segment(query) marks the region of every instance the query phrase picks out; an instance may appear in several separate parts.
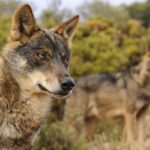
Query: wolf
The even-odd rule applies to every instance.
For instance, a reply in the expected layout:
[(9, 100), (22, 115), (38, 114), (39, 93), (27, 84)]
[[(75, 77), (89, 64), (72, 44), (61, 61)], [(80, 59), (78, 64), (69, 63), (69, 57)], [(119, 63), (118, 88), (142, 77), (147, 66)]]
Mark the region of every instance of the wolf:
[(67, 98), (71, 93), (75, 84), (75, 83), (68, 70), (68, 66), (70, 61), (70, 44), (79, 21), (79, 16), (77, 15), (51, 29), (44, 29), (40, 28), (37, 24), (30, 5), (24, 4), (17, 9), (14, 14), (12, 18), (12, 22), (10, 30), (10, 33), (8, 37), (8, 41), (5, 46), (0, 57), (0, 126), (0, 150), (29, 150), (33, 148), (33, 144), (36, 136), (41, 126), (45, 121), (53, 103), (53, 100), (63, 100)]
[(108, 120), (118, 118), (123, 118), (125, 123), (124, 132), (124, 136), (127, 142), (133, 144), (135, 140), (139, 141), (138, 146), (141, 142), (141, 147), (143, 147), (143, 142), (144, 136), (142, 130), (143, 130), (142, 126), (143, 120), (149, 105), (150, 97), (150, 52), (147, 52), (141, 55), (139, 59), (134, 66), (131, 66), (124, 71), (118, 73), (110, 74), (97, 74), (87, 75), (81, 78), (76, 82), (76, 86), (71, 96), (67, 101), (65, 112), (64, 122), (72, 129), (79, 131), (79, 134), (83, 133), (87, 137), (91, 136), (96, 128), (97, 123), (104, 120), (104, 119)]

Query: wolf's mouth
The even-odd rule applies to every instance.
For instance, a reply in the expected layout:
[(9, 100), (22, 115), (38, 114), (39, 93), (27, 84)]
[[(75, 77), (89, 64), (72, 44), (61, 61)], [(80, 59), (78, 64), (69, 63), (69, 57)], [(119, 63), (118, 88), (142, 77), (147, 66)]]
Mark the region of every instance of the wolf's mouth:
[(49, 93), (52, 94), (60, 96), (66, 96), (70, 93), (68, 92), (61, 91), (59, 92), (52, 92), (50, 91), (42, 85), (40, 84), (38, 84), (38, 86), (41, 90)]
[(51, 92), (45, 88), (45, 87), (40, 84), (38, 84), (38, 86), (42, 91)]

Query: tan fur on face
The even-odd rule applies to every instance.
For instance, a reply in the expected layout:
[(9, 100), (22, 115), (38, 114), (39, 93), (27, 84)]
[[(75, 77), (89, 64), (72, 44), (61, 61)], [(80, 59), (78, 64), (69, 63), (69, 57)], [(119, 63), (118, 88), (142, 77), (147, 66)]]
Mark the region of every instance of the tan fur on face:
[(21, 89), (24, 91), (28, 91), (29, 93), (29, 91), (37, 93), (40, 92), (41, 94), (41, 90), (38, 87), (37, 85), (40, 84), (44, 86), (47, 90), (49, 90), (50, 93), (56, 92), (56, 93), (61, 89), (60, 84), (56, 76), (52, 74), (48, 74), (37, 70), (38, 71), (35, 71), (30, 73), (24, 74), (26, 75), (17, 76), (18, 82), (23, 83), (21, 87)]

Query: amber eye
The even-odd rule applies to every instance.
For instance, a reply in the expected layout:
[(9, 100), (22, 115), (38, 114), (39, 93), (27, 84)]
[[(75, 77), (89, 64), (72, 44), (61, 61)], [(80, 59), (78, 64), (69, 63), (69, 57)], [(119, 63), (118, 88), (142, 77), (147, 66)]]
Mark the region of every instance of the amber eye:
[(41, 52), (37, 54), (37, 57), (40, 59), (45, 59), (46, 57), (46, 53)]
[(67, 57), (66, 56), (63, 60), (63, 61), (65, 64), (69, 64), (69, 58)]

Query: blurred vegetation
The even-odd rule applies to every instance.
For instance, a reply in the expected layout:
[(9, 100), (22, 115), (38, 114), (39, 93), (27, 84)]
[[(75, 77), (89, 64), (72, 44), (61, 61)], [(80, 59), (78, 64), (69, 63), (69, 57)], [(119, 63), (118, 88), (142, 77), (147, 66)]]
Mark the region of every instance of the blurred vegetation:
[(35, 145), (35, 149), (38, 150), (70, 150), (85, 150), (84, 142), (83, 142), (79, 140), (75, 142), (72, 140), (71, 140), (70, 136), (71, 136), (69, 132), (66, 132), (66, 128), (64, 126), (62, 122), (56, 122), (58, 123), (49, 124), (45, 124), (43, 127), (41, 132), (40, 133), (39, 137), (38, 137)]
[(16, 1), (6, 0), (1, 0), (0, 3), (0, 46), (1, 50), (2, 48), (6, 42), (8, 33), (9, 33), (9, 29), (10, 27), (12, 14), (16, 8), (16, 5), (17, 7), (20, 3), (19, 1), (15, 0)]
[(150, 14), (149, 9), (150, 11), (150, 0), (148, 0), (143, 3), (135, 3), (127, 7), (127, 9), (131, 17), (138, 20), (141, 20), (143, 24), (145, 27), (149, 27), (150, 25), (150, 17), (149, 19)]
[[(77, 31), (74, 38), (72, 48), (72, 57), (71, 61), (70, 70), (72, 74), (76, 79), (81, 76), (92, 73), (100, 73), (105, 72), (109, 73), (116, 72), (123, 70), (132, 65), (135, 65), (138, 60), (139, 56), (150, 48), (150, 0), (148, 0), (142, 3), (135, 3), (129, 6), (121, 6), (115, 7), (101, 1), (97, 0), (92, 1), (87, 3), (76, 8), (76, 12), (80, 12), (79, 13), (81, 17), (81, 22)], [(36, 143), (36, 150), (84, 150), (85, 146), (83, 141), (73, 142), (70, 138), (70, 133), (66, 130), (65, 126), (60, 122), (52, 124), (48, 120), (48, 123), (44, 126), (40, 135)], [(44, 10), (39, 17), (39, 22), (45, 27), (51, 27), (73, 15), (72, 10), (63, 8), (61, 6), (61, 0), (53, 0), (48, 9)], [(11, 21), (12, 13), (21, 2), (16, 0), (0, 0), (0, 46), (1, 50), (5, 43), (8, 35)], [(117, 141), (120, 134), (116, 128), (114, 129), (111, 125), (101, 124), (98, 130), (98, 134), (102, 133), (102, 131), (106, 131), (105, 134), (106, 138), (110, 137)], [(100, 142), (99, 146), (102, 146)]]

